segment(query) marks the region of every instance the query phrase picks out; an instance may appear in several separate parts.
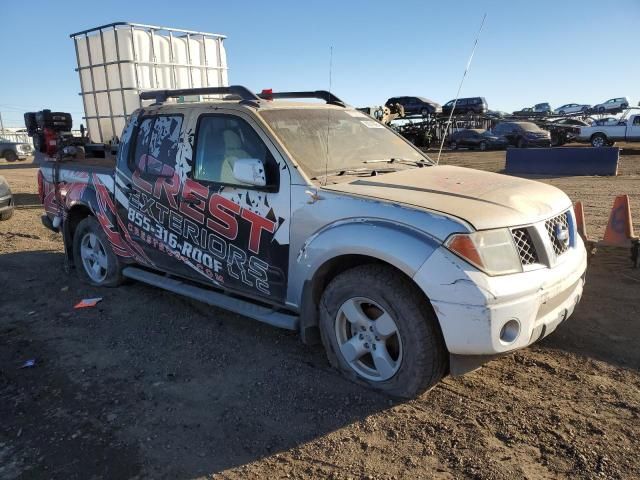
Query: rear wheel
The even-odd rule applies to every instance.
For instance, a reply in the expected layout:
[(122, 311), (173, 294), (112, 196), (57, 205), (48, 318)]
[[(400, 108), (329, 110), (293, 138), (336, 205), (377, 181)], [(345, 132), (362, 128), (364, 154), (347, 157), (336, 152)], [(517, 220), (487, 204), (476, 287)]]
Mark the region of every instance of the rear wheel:
[(479, 149), (482, 151), (486, 151), (487, 149), (487, 143), (485, 141), (481, 141), (479, 145)]
[(425, 108), (422, 108), (420, 112), (423, 117), (426, 117), (429, 113), (429, 109)]
[(110, 246), (108, 239), (97, 220), (93, 217), (87, 217), (78, 224), (74, 236), (73, 248), (74, 262), (80, 279), (87, 283), (98, 286), (116, 286), (122, 283), (121, 264)]
[(8, 150), (4, 152), (4, 157), (7, 162), (15, 162), (18, 158), (17, 154), (12, 150)]
[(391, 395), (406, 398), (414, 397), (436, 384), (445, 375), (447, 367), (447, 354), (437, 320), (430, 304), (411, 282), (400, 273), (389, 267), (371, 264), (353, 268), (342, 273), (332, 280), (322, 294), (320, 309), (320, 328), (322, 339), (330, 363), (348, 378), (356, 382)]
[(517, 147), (520, 148), (525, 148), (526, 145), (524, 140), (525, 139), (521, 138), (517, 141)]
[(607, 144), (607, 139), (605, 135), (601, 134), (595, 134), (591, 139), (591, 143), (592, 147), (598, 148), (603, 147)]
[(457, 150), (458, 146), (457, 142), (455, 141), (451, 141), (449, 145), (451, 150)]

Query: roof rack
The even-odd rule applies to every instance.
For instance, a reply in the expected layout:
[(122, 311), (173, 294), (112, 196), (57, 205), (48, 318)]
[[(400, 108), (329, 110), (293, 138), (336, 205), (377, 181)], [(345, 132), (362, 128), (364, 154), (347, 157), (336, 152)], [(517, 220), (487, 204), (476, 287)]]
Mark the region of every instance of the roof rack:
[(170, 90), (151, 90), (140, 92), (140, 99), (145, 100), (155, 100), (156, 104), (164, 103), (169, 98), (174, 98), (182, 96), (199, 95), (237, 95), (244, 101), (260, 101), (259, 97), (254, 93), (244, 86), (235, 85), (224, 87), (208, 87)]
[(327, 104), (338, 105), (336, 106), (346, 107), (346, 103), (336, 96), (329, 92), (324, 90), (288, 92), (271, 92), (267, 90), (263, 90), (263, 92), (257, 95), (259, 98), (268, 100), (279, 99), (294, 99), (315, 98), (325, 100)]

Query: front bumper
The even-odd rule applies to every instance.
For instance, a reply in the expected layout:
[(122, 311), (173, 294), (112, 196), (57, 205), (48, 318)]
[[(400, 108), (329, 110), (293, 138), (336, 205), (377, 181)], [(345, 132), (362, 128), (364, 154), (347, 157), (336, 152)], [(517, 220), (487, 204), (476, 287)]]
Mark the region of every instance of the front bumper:
[(571, 315), (582, 295), (587, 256), (583, 243), (580, 239), (574, 247), (561, 257), (561, 261), (552, 268), (544, 268), (515, 274), (491, 277), (475, 269), (443, 247), (437, 249), (413, 277), (415, 281), (430, 299), (440, 324), (446, 345), (452, 355), (497, 355), (525, 347), (546, 336)]

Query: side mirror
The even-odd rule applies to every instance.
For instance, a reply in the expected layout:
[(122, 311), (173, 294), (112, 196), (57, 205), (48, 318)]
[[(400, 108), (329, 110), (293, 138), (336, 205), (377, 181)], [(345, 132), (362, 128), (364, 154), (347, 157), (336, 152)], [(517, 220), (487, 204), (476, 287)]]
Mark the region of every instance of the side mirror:
[(238, 159), (234, 161), (233, 174), (235, 179), (242, 183), (262, 187), (266, 186), (266, 176), (264, 164), (260, 159)]

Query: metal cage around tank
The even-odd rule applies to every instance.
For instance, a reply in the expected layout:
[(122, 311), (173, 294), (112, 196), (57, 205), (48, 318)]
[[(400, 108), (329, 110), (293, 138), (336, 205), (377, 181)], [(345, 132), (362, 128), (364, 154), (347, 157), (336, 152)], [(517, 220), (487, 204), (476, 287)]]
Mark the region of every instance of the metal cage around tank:
[(228, 70), (224, 44), (225, 35), (126, 22), (116, 22), (75, 33), (70, 35), (74, 42), (79, 77), (86, 122), (90, 137), (95, 142), (106, 143), (120, 136), (128, 118), (136, 109), (146, 104), (139, 96), (140, 91), (162, 89), (187, 89), (207, 87), (220, 87), (228, 85)]

